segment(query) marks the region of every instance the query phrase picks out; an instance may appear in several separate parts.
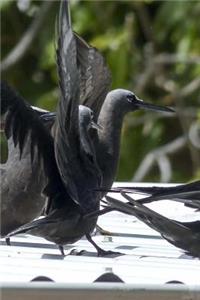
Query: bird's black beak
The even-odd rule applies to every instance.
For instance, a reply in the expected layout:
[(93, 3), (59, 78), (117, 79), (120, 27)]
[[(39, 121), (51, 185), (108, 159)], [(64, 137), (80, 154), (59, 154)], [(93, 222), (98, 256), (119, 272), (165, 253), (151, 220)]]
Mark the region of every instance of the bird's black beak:
[(172, 108), (168, 107), (155, 105), (147, 102), (145, 102), (142, 100), (136, 97), (134, 104), (136, 106), (140, 109), (144, 109), (149, 110), (161, 112), (173, 113), (175, 112)]
[(43, 121), (48, 122), (54, 120), (55, 120), (56, 116), (56, 113), (54, 112), (46, 112), (48, 113), (44, 113), (40, 115), (40, 118), (44, 119), (43, 120)]

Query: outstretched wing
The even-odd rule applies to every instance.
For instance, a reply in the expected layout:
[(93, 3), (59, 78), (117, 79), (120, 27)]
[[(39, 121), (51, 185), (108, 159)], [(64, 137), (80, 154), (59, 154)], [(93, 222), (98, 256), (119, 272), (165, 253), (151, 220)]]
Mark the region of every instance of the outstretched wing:
[(78, 197), (76, 188), (71, 175), (71, 170), (76, 167), (78, 153), (80, 145), (78, 119), (78, 103), (80, 94), (79, 91), (79, 75), (77, 65), (76, 42), (72, 31), (71, 26), (68, 2), (63, 0), (60, 5), (60, 9), (58, 21), (58, 26), (57, 57), (57, 63), (59, 79), (59, 84), (61, 93), (61, 97), (58, 105), (57, 112), (55, 135), (55, 154), (58, 167), (61, 177), (66, 188), (69, 192), (73, 200), (78, 203)]
[[(15, 146), (19, 144), (20, 154), (22, 156), (23, 149), (29, 135), (30, 135), (31, 147), (31, 158), (33, 161), (34, 157), (35, 151), (37, 151), (39, 158), (44, 158), (43, 154), (46, 151), (52, 151), (53, 141), (51, 136), (49, 132), (45, 127), (39, 116), (23, 98), (18, 94), (4, 81), (2, 80), (0, 90), (1, 88), (1, 115), (5, 114), (5, 119), (4, 123), (5, 129), (5, 133), (8, 140), (12, 136)], [(48, 149), (46, 150), (46, 145), (49, 145)]]
[(95, 48), (87, 44), (81, 37), (74, 33), (76, 38), (77, 50), (77, 61), (78, 67), (80, 71), (80, 104), (85, 105), (89, 107), (94, 111), (95, 117), (97, 119), (106, 96), (111, 86), (111, 74), (109, 69), (102, 54)]

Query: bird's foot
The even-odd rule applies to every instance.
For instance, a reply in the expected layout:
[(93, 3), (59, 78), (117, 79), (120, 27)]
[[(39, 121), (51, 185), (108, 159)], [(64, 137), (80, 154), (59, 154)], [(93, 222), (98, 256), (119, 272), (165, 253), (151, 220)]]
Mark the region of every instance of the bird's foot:
[(90, 235), (91, 234), (86, 234), (86, 237), (89, 242), (94, 246), (97, 251), (98, 256), (104, 257), (106, 256), (113, 255), (111, 256), (116, 256), (123, 255), (123, 253), (111, 251), (107, 251), (99, 247), (92, 239)]
[(123, 253), (115, 251), (107, 250), (107, 251), (101, 248), (100, 247), (97, 251), (97, 255), (100, 257), (111, 256), (115, 256), (124, 255)]
[(62, 256), (65, 256), (64, 249), (65, 248), (61, 245), (58, 245), (58, 247), (60, 251)]

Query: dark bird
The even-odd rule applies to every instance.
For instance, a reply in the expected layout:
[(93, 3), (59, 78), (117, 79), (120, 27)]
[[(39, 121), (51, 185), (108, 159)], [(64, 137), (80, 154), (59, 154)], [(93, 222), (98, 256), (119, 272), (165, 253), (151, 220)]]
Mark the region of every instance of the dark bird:
[[(67, 112), (70, 116), (70, 120), (66, 118), (65, 121), (69, 123), (69, 127), (72, 135), (65, 135), (64, 143), (69, 143), (73, 135), (78, 138), (73, 142), (77, 143), (72, 155), (68, 156), (69, 161), (65, 160), (69, 165), (70, 174), (64, 174), (65, 181), (69, 175), (76, 173), (77, 181), (80, 179), (80, 183), (77, 189), (70, 177), (69, 178), (70, 189), (68, 185), (67, 180), (65, 189), (59, 175), (56, 164), (52, 137), (37, 115), (23, 100), (18, 97), (14, 98), (8, 97), (13, 100), (9, 102), (2, 97), (2, 112), (4, 112), (4, 106), (7, 113), (5, 130), (8, 136), (15, 135), (15, 145), (18, 145), (23, 156), (25, 138), (30, 136), (31, 142), (32, 164), (34, 164), (35, 154), (35, 147), (37, 147), (38, 157), (38, 162), (40, 162), (41, 154), (44, 161), (44, 173), (48, 175), (48, 183), (45, 189), (44, 194), (49, 197), (47, 208), (46, 207), (47, 216), (43, 218), (29, 223), (10, 233), (10, 236), (20, 233), (25, 232), (43, 237), (58, 244), (63, 255), (62, 244), (74, 242), (86, 234), (93, 244), (94, 244), (89, 235), (90, 231), (95, 226), (97, 217), (88, 219), (83, 216), (90, 212), (93, 208), (95, 211), (99, 209), (99, 196), (95, 197), (90, 185), (99, 186), (101, 181), (101, 175), (95, 161), (92, 145), (89, 140), (88, 133), (91, 127), (97, 127), (92, 119), (93, 115), (92, 111), (88, 108), (83, 106), (79, 106), (79, 122), (78, 131), (73, 130), (72, 121), (75, 126), (74, 117), (69, 109), (73, 109), (73, 105), (69, 105)], [(6, 89), (6, 94), (12, 92), (4, 82), (2, 82), (1, 90)], [(56, 141), (58, 149), (63, 140), (59, 141), (59, 136)], [(97, 246), (96, 247), (102, 254), (104, 251)], [(84, 164), (88, 166), (87, 170), (85, 173)], [(70, 195), (77, 197), (74, 201)], [(79, 196), (83, 204), (79, 203)], [(58, 115), (64, 113), (58, 111)], [(75, 193), (79, 188), (79, 194)], [(67, 146), (64, 150), (68, 151)], [(22, 129), (21, 122), (24, 126)], [(76, 105), (76, 101), (72, 102)], [(81, 164), (81, 169), (78, 165)], [(61, 88), (63, 83), (61, 81)], [(19, 123), (16, 121), (20, 119)], [(59, 129), (57, 131), (59, 135)]]
[[(75, 161), (69, 160), (68, 170), (71, 171), (67, 174), (65, 171), (64, 180), (70, 173), (73, 177), (74, 173), (78, 171), (77, 180), (79, 176), (81, 186), (78, 187), (74, 185), (70, 177), (69, 179), (70, 188), (68, 193), (68, 187), (66, 181), (66, 188), (64, 192), (49, 200), (47, 211), (47, 216), (31, 222), (24, 225), (12, 232), (7, 236), (8, 238), (19, 233), (26, 233), (42, 237), (57, 244), (63, 256), (64, 254), (63, 245), (76, 242), (78, 240), (84, 235), (88, 238), (98, 251), (99, 256), (107, 253), (103, 249), (99, 248), (91, 239), (90, 234), (93, 230), (96, 224), (97, 216), (93, 218), (84, 217), (90, 212), (99, 210), (99, 198), (94, 195), (91, 191), (90, 185), (97, 184), (98, 186), (101, 176), (93, 165), (95, 161), (92, 154), (92, 150), (87, 143), (85, 145), (85, 140), (87, 140), (87, 132), (93, 124), (91, 117), (91, 110), (86, 107), (81, 107), (79, 110), (80, 128), (81, 128), (80, 132), (84, 138), (80, 145), (77, 144), (77, 151), (82, 157), (82, 150), (83, 152), (84, 160), (90, 160), (91, 168), (88, 172), (79, 168), (78, 164), (80, 163), (75, 157)], [(50, 194), (48, 185), (44, 193)], [(85, 155), (84, 151), (87, 151), (87, 156)], [(88, 176), (93, 176), (92, 180)], [(69, 168), (72, 164), (73, 169)], [(82, 176), (86, 176), (83, 180)], [(81, 162), (81, 167), (83, 167)]]
[[(8, 143), (8, 157), (6, 163), (0, 165), (1, 175), (0, 173), (1, 187), (0, 191), (1, 205), (0, 215), (1, 221), (0, 236), (4, 236), (13, 230), (26, 223), (40, 216), (45, 203), (45, 198), (42, 192), (46, 184), (44, 171), (38, 159), (38, 154), (35, 152), (35, 159), (32, 161), (33, 148), (31, 145), (31, 138), (28, 132), (28, 128), (32, 126), (31, 122), (38, 118), (40, 118), (47, 130), (50, 131), (55, 119), (55, 113), (51, 113), (44, 110), (33, 107), (38, 116), (32, 117), (30, 119), (30, 105), (3, 80), (0, 85), (1, 101), (1, 126), (5, 133)], [(27, 127), (27, 131), (21, 131)], [(40, 132), (38, 130), (38, 136), (40, 136)]]
[(121, 89), (117, 89), (108, 93), (102, 106), (98, 118), (98, 123), (103, 126), (103, 130), (98, 131), (98, 135), (95, 140), (95, 147), (97, 159), (98, 164), (103, 174), (103, 181), (102, 185), (105, 189), (109, 189), (112, 185), (116, 175), (118, 166), (120, 146), (121, 131), (124, 117), (127, 113), (135, 111), (140, 109), (156, 111), (163, 112), (174, 112), (173, 110), (167, 107), (158, 106), (150, 103), (145, 102), (137, 97), (135, 94), (127, 90)]
[(160, 233), (163, 238), (175, 246), (184, 250), (186, 254), (190, 255), (194, 257), (200, 258), (200, 221), (182, 222), (170, 219), (159, 214), (135, 200), (124, 192), (122, 192), (123, 197), (129, 201), (125, 203), (106, 195), (106, 200), (109, 205), (110, 209), (118, 210), (119, 211), (136, 217), (150, 227)]
[[(37, 126), (36, 120), (39, 116), (32, 114), (32, 110), (28, 104), (9, 86), (4, 82), (2, 81), (0, 86), (1, 96), (1, 115), (5, 115), (4, 126), (5, 133), (8, 140), (8, 158), (6, 163), (1, 165), (1, 188), (0, 192), (1, 200), (1, 207), (0, 214), (1, 218), (0, 235), (4, 236), (18, 227), (32, 220), (40, 215), (45, 203), (45, 198), (42, 192), (46, 183), (43, 169), (41, 166), (38, 155), (36, 152), (33, 160), (33, 148), (32, 138), (28, 132), (28, 127)], [(43, 120), (48, 132), (51, 125), (46, 113), (44, 118), (42, 117), (45, 112), (37, 112)], [(40, 128), (39, 126), (34, 130), (38, 130), (38, 140), (40, 137)]]
[[(5, 113), (10, 103), (14, 108), (14, 102), (18, 104), (18, 112), (22, 111), (17, 115), (12, 108), (13, 123), (11, 124), (9, 115), (5, 120), (1, 120), (1, 125), (3, 125), (8, 142), (9, 155), (6, 164), (1, 165), (1, 178), (3, 188), (1, 190), (2, 208), (1, 220), (2, 224), (1, 229), (1, 236), (5, 235), (19, 226), (32, 220), (39, 215), (44, 204), (44, 199), (42, 192), (45, 186), (45, 177), (43, 169), (41, 168), (37, 158), (37, 152), (35, 155), (35, 160), (31, 163), (31, 157), (33, 150), (31, 146), (32, 139), (23, 137), (24, 133), (22, 133), (23, 143), (16, 144), (20, 130), (17, 131), (16, 126), (23, 128), (22, 119), (22, 115), (26, 116), (20, 104), (21, 102), (25, 103), (25, 107), (29, 106), (15, 91), (4, 82), (1, 83), (1, 116)], [(96, 49), (89, 46), (79, 37), (71, 32), (71, 25), (68, 7), (64, 8), (65, 17), (69, 26), (70, 32), (76, 40), (76, 47), (74, 55), (77, 59), (76, 71), (80, 71), (80, 103), (91, 107), (97, 110), (99, 105), (105, 97), (110, 83), (110, 74), (102, 56)], [(34, 110), (45, 124), (48, 123), (49, 131), (51, 128), (51, 134), (54, 138), (56, 134), (56, 127), (55, 120), (56, 116), (54, 113), (46, 112), (34, 107)], [(71, 76), (71, 63), (66, 70), (66, 76)], [(62, 27), (63, 19), (63, 14), (60, 10), (59, 19)], [(9, 125), (13, 130), (13, 136), (10, 137), (8, 130)], [(96, 100), (89, 106), (92, 96)], [(23, 214), (26, 207), (31, 211)], [(67, 53), (62, 53), (64, 60)], [(96, 74), (96, 67), (98, 71)], [(94, 71), (96, 75), (94, 78)]]
[[(31, 144), (31, 162), (34, 158), (35, 146), (37, 150), (39, 159), (42, 159), (44, 166), (44, 170), (48, 180), (47, 185), (43, 192), (47, 197), (48, 201), (45, 212), (45, 217), (28, 223), (7, 235), (7, 238), (19, 233), (28, 233), (43, 237), (57, 244), (64, 255), (63, 245), (77, 241), (84, 235), (94, 245), (100, 256), (108, 253), (95, 244), (91, 238), (90, 234), (95, 227), (98, 215), (100, 202), (100, 198), (99, 194), (93, 192), (93, 188), (98, 188), (101, 184), (101, 172), (96, 162), (96, 157), (92, 142), (89, 135), (90, 128), (94, 125), (93, 118), (93, 114), (90, 108), (78, 105), (78, 100), (80, 96), (79, 74), (77, 66), (76, 53), (76, 42), (66, 17), (67, 2), (63, 1), (60, 7), (61, 22), (59, 22), (58, 36), (57, 59), (58, 70), (60, 82), (61, 98), (58, 105), (57, 114), (54, 127), (54, 140), (36, 113), (28, 106), (23, 102), (19, 102), (18, 98), (9, 103), (9, 101), (2, 105), (4, 111), (8, 111), (6, 123), (12, 134), (15, 142), (19, 144), (19, 148), (22, 153), (23, 145), (27, 132), (30, 132)], [(28, 116), (29, 118), (27, 126), (23, 127), (21, 126)], [(91, 217), (86, 217), (90, 213), (96, 213)], [(37, 136), (37, 129), (41, 132)], [(69, 75), (68, 70), (69, 67), (71, 71)]]

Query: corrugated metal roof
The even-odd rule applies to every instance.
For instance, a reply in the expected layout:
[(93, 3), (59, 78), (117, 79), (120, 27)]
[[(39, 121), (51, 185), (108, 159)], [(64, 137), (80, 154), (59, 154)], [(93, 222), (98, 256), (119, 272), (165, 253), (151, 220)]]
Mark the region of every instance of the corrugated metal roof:
[[(1, 276), (0, 280), (2, 284), (19, 283), (27, 283), (40, 276), (44, 276), (52, 280), (57, 283), (75, 284), (88, 284), (93, 282), (100, 276), (105, 273), (111, 273), (116, 275), (124, 282), (128, 284), (141, 284), (145, 285), (154, 284), (163, 284), (175, 281), (190, 285), (200, 285), (200, 260), (192, 258), (186, 255), (179, 249), (170, 244), (160, 237), (160, 235), (132, 216), (128, 216), (117, 212), (112, 212), (103, 216), (99, 217), (98, 224), (104, 229), (113, 233), (112, 235), (101, 235), (98, 231), (93, 237), (99, 246), (106, 250), (111, 250), (123, 253), (125, 255), (115, 255), (112, 257), (97, 257), (96, 252), (92, 245), (84, 238), (72, 245), (65, 246), (65, 254), (69, 254), (72, 249), (78, 251), (85, 250), (80, 256), (72, 255), (61, 256), (59, 251), (55, 245), (41, 238), (25, 235), (16, 236), (11, 239), (12, 246), (7, 246), (3, 240), (1, 240), (0, 252), (1, 266)], [(189, 208), (185, 207), (181, 204), (168, 201), (163, 201), (159, 203), (148, 204), (153, 209), (166, 216), (182, 220), (200, 219), (200, 214)]]

